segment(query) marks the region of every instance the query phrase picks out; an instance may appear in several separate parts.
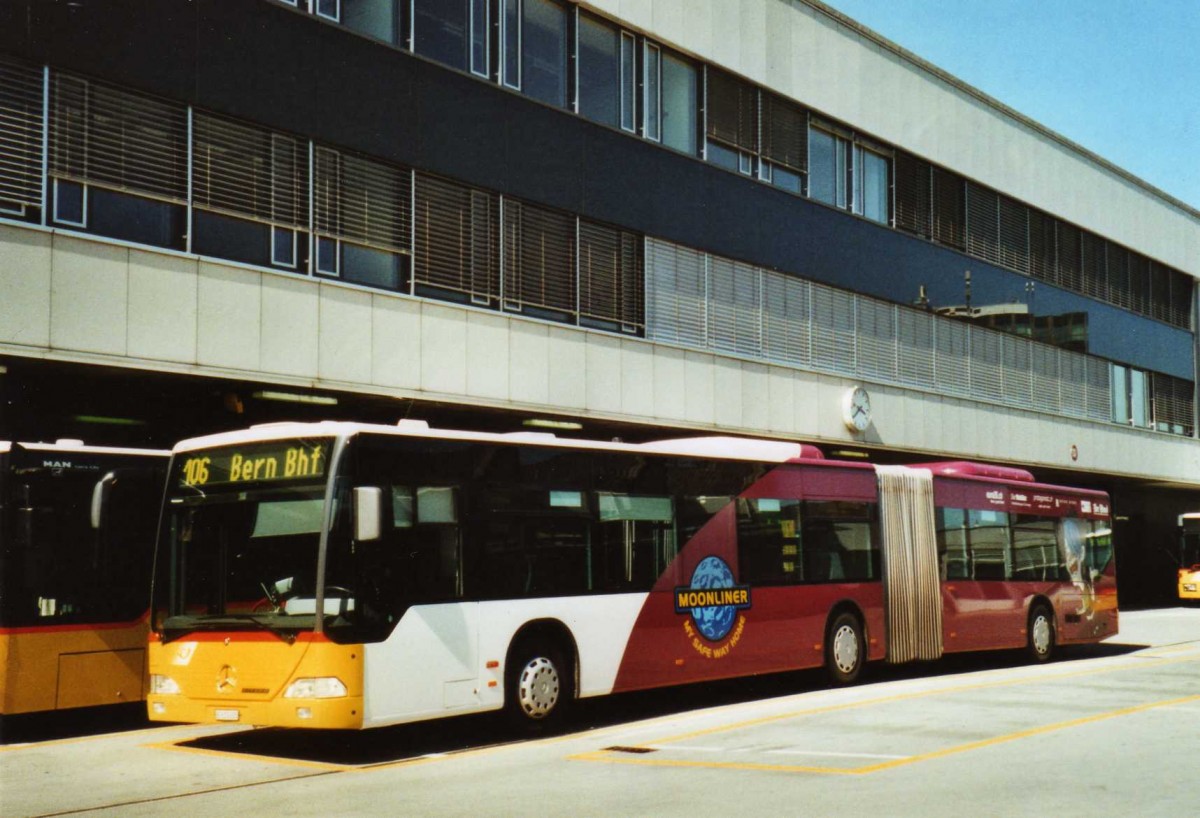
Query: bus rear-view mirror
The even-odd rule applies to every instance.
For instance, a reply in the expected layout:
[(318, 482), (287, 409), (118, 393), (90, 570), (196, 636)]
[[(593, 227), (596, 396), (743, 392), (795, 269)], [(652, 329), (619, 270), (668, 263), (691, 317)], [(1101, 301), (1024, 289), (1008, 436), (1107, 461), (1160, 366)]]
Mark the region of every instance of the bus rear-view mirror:
[(353, 491), (355, 522), (355, 539), (360, 542), (377, 541), (381, 535), (382, 503), (382, 490), (377, 487), (356, 487)]

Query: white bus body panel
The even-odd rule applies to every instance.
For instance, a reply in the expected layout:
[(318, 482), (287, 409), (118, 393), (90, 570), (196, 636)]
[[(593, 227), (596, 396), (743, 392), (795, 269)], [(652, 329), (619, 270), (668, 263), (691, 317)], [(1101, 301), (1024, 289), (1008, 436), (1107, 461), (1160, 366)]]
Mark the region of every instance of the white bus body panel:
[(408, 610), (386, 642), (364, 645), (364, 727), (382, 726), (470, 712), (501, 709), (504, 702), (504, 663), (513, 637), (529, 621), (556, 620), (565, 626), (575, 641), (579, 663), (578, 696), (603, 695), (612, 692), (628, 640), (648, 595), (644, 593), (614, 595), (489, 601), (416, 606)]

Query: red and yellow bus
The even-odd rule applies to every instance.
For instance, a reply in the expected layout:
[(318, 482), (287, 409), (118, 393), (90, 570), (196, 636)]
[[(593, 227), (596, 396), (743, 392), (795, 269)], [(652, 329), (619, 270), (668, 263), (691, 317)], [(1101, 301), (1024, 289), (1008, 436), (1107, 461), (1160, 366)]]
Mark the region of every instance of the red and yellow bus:
[(51, 443), (0, 442), (0, 716), (143, 701), (145, 693), (150, 574), (157, 521), (169, 451), (87, 446), (76, 440)]
[(366, 728), (502, 708), (532, 727), (554, 721), (579, 697), (821, 666), (839, 683), (853, 682), (867, 661), (933, 660), (947, 651), (1026, 648), (1036, 661), (1048, 660), (1059, 644), (1094, 642), (1118, 630), (1107, 495), (1035, 483), (1027, 471), (959, 463), (907, 468), (830, 461), (811, 445), (710, 437), (636, 445), (559, 439), (546, 434), (485, 434), (431, 429), (421, 422), (402, 422), (397, 428), (337, 423), (276, 425), (182, 442), (174, 450), (156, 559), (148, 705), (152, 720), (333, 728)]
[(1182, 514), (1178, 519), (1180, 550), (1177, 584), (1178, 597), (1181, 601), (1192, 602), (1200, 602), (1200, 512)]

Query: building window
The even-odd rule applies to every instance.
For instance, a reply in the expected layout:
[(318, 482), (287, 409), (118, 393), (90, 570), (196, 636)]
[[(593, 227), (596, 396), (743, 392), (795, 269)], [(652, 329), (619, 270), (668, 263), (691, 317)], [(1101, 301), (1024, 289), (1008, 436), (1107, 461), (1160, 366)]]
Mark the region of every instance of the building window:
[(661, 101), (661, 50), (657, 45), (646, 42), (644, 52), (644, 74), (643, 83), (644, 105), (644, 134), (646, 138), (655, 141), (661, 141), (662, 110)]
[(581, 219), (579, 227), (579, 311), (582, 324), (610, 330), (637, 334), (643, 327), (643, 300), (642, 241), (640, 236), (631, 232)]
[(803, 193), (803, 175), (807, 172), (808, 148), (807, 140), (808, 132), (806, 111), (776, 95), (764, 92), (762, 96), (762, 163), (760, 178), (796, 194)]
[(602, 21), (589, 15), (581, 14), (579, 18), (578, 37), (578, 112), (583, 116), (594, 121), (631, 131), (634, 127), (634, 77), (632, 69), (633, 55), (633, 37)]
[(484, 306), (496, 306), (499, 298), (499, 200), (497, 195), (418, 172), (415, 182), (415, 217), (414, 277), (417, 294)]
[(553, 0), (523, 0), (521, 20), (521, 89), (527, 95), (557, 107), (565, 107), (567, 103), (567, 35), (568, 21), (566, 9)]
[(0, 216), (37, 222), (41, 219), (43, 144), (43, 71), (38, 68), (0, 61)]
[(194, 117), (193, 178), (193, 250), (201, 254), (289, 270), (304, 269), (308, 263), (301, 255), (308, 224), (308, 145), (297, 138), (198, 112)]
[(1151, 425), (1149, 376), (1147, 372), (1113, 363), (1111, 367), (1111, 418), (1114, 422), (1144, 428)]
[(758, 88), (727, 73), (710, 67), (706, 71), (707, 121), (706, 125), (707, 145), (707, 158), (717, 164), (742, 173), (753, 174), (753, 158), (759, 151), (758, 126)]
[(574, 319), (577, 309), (576, 252), (576, 218), (569, 214), (507, 198), (503, 202), (503, 267), (502, 271), (504, 308), (537, 317), (560, 321)]
[(399, 18), (398, 0), (341, 0), (340, 21), (346, 28), (361, 34), (392, 44), (398, 44)]
[(502, 9), (501, 20), (501, 38), (503, 59), (501, 73), (502, 84), (519, 90), (521, 86), (521, 45), (520, 0), (500, 0)]
[(883, 224), (889, 223), (889, 161), (885, 156), (856, 144), (854, 151), (854, 178), (853, 211), (873, 221)]
[(697, 110), (697, 100), (698, 84), (696, 67), (690, 62), (668, 51), (664, 51), (662, 55), (660, 104), (662, 120), (661, 131), (663, 145), (694, 156), (697, 152), (698, 117)]
[(486, 0), (413, 0), (413, 51), (456, 69), (488, 76), (488, 40), (487, 33), (488, 5)]
[(340, 0), (314, 0), (313, 5), (313, 9), (314, 13), (321, 17), (335, 21), (340, 21)]
[(410, 175), (408, 171), (354, 154), (318, 147), (314, 153), (313, 204), (313, 222), (316, 239), (316, 271), (350, 282), (399, 291), (406, 286), (407, 258), (411, 234), (409, 214), (410, 200)]
[(849, 140), (822, 129), (812, 128), (809, 134), (809, 197), (839, 208), (847, 208), (849, 204), (849, 178), (851, 158), (850, 150), (851, 144)]
[(96, 234), (139, 243), (184, 249), (187, 193), (187, 109), (183, 106), (63, 74), (55, 74), (51, 86), (49, 173), (55, 199), (52, 213), (56, 222), (82, 227)]

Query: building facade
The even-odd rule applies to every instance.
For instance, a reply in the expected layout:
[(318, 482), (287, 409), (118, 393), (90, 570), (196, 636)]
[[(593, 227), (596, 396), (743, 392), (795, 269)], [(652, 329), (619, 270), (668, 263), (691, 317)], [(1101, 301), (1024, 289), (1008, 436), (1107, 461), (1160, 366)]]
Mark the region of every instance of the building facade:
[[(1176, 514), (1200, 508), (1195, 278), (1200, 277), (1200, 214), (814, 0), (81, 0), (71, 3), (10, 0), (0, 6), (0, 329), (4, 436), (156, 443), (265, 420), (328, 417), (516, 429), (531, 421), (583, 426), (579, 435), (642, 438), (713, 432), (800, 440), (885, 463), (967, 458), (1027, 466), (1044, 479), (1106, 488), (1119, 516), (1118, 547), (1133, 599), (1156, 597)], [(867, 423), (848, 406), (855, 387), (870, 396)]]

